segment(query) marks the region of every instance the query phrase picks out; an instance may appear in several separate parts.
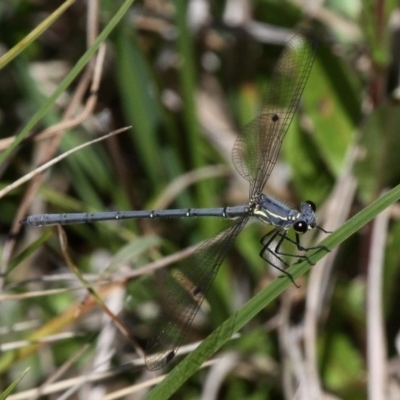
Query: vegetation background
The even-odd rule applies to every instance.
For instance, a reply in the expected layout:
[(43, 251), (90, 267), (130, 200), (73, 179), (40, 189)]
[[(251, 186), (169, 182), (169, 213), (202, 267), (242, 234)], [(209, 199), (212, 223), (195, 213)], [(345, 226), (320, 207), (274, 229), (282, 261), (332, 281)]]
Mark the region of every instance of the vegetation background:
[[(190, 248), (229, 225), (215, 219), (112, 222), (56, 228), (22, 228), (17, 221), (31, 213), (225, 206), (248, 202), (248, 185), (236, 172), (229, 156), (239, 129), (257, 115), (276, 60), (288, 39), (300, 28), (311, 29), (319, 38), (318, 54), (297, 114), (283, 144), (280, 158), (266, 187), (267, 193), (296, 206), (305, 199), (312, 199), (318, 206), (318, 225), (333, 231), (399, 181), (400, 127), (399, 97), (400, 37), (398, 2), (381, 0), (312, 2), (267, 0), (241, 1), (128, 0), (124, 1), (10, 1), (0, 3), (0, 92), (1, 230), (0, 393), (9, 399), (142, 399), (159, 380), (141, 364), (141, 351), (162, 296), (153, 279), (154, 272), (191, 253)], [(256, 399), (372, 399), (400, 398), (399, 273), (400, 211), (397, 203), (334, 250), (298, 280), (300, 290), (282, 279), (259, 258), (261, 236), (270, 228), (252, 223), (239, 237), (232, 252), (218, 273), (204, 308), (186, 336), (189, 344), (203, 339), (257, 293), (284, 281), (287, 291), (271, 293), (273, 300), (214, 356), (214, 360), (193, 374), (184, 369), (178, 370), (183, 383), (165, 381), (169, 391), (152, 394), (153, 398)], [(131, 129), (74, 153), (37, 175), (29, 174), (46, 162), (100, 136), (131, 124)], [(309, 233), (303, 240), (315, 243), (322, 238)], [(181, 360), (179, 356), (163, 373), (167, 373)], [(137, 343), (126, 337), (126, 328)], [(11, 395), (6, 389), (14, 383)]]

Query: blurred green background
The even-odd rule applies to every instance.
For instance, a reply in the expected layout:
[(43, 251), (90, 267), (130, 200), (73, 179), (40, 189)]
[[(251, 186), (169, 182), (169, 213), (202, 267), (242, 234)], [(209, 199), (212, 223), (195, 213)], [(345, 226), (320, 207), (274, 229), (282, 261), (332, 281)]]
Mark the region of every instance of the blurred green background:
[[(95, 289), (102, 299), (117, 298), (110, 306), (141, 346), (149, 333), (161, 292), (146, 264), (196, 244), (229, 226), (229, 222), (212, 219), (113, 222), (66, 226), (68, 260), (62, 250), (56, 228), (22, 228), (15, 222), (27, 214), (163, 208), (218, 207), (248, 202), (248, 185), (236, 172), (229, 156), (239, 129), (257, 115), (274, 66), (285, 43), (299, 28), (311, 29), (319, 39), (318, 53), (296, 116), (286, 136), (280, 158), (264, 191), (296, 207), (304, 200), (312, 199), (317, 205), (318, 224), (331, 231), (400, 180), (399, 91), (400, 42), (396, 1), (327, 1), (312, 9), (296, 1), (135, 1), (104, 42), (106, 49), (98, 91), (84, 85), (82, 71), (55, 102), (49, 97), (88, 49), (93, 48), (93, 40), (126, 1), (74, 2), (27, 47), (22, 41), (63, 2), (39, 1), (8, 1), (0, 3), (0, 56), (19, 42), (22, 52), (6, 64), (0, 62), (0, 143), (2, 154), (11, 144), (7, 140), (28, 126), (33, 115), (50, 100), (52, 107), (2, 163), (0, 189), (5, 188), (49, 159), (108, 132), (131, 124), (132, 129), (78, 152), (51, 167), (35, 185), (32, 180), (1, 196), (0, 243), (3, 276), (0, 315), (0, 393), (27, 368), (31, 368), (15, 389), (27, 398), (34, 398), (31, 389), (52, 387), (48, 380), (66, 363), (71, 363), (54, 381), (93, 374), (97, 367), (116, 372), (111, 378), (101, 378), (95, 383), (68, 382), (62, 390), (39, 398), (60, 398), (62, 392), (74, 387), (73, 400), (103, 389), (105, 395), (153, 378), (142, 366), (117, 370), (137, 356), (129, 340), (114, 331), (101, 306), (89, 302), (71, 263), (92, 283), (106, 282)], [(240, 337), (222, 349), (229, 361), (222, 373), (212, 398), (208, 391), (214, 371), (207, 368), (196, 373), (179, 389), (174, 398), (264, 399), (313, 398), (306, 390), (316, 389), (319, 396), (344, 399), (366, 399), (371, 393), (367, 346), (372, 339), (367, 320), (372, 250), (378, 245), (372, 223), (313, 268), (314, 277), (301, 277), (301, 289), (290, 288), (242, 331)], [(207, 299), (210, 307), (201, 311), (187, 335), (187, 343), (203, 339), (252, 296), (278, 275), (259, 257), (260, 239), (270, 228), (253, 223), (243, 231), (217, 276)], [(400, 235), (399, 208), (393, 207), (383, 236), (381, 280), (382, 321), (386, 393), (400, 393), (398, 367), (398, 331)], [(83, 119), (43, 138), (41, 133), (53, 125), (79, 117), (94, 96), (96, 100)], [(143, 398), (147, 390), (112, 398)], [(304, 243), (315, 243), (316, 235), (308, 234)], [(310, 318), (314, 318), (315, 334), (310, 329)], [(314, 360), (310, 359), (310, 346), (315, 349)], [(309, 309), (314, 300), (320, 309)], [(101, 353), (113, 352), (109, 359)]]

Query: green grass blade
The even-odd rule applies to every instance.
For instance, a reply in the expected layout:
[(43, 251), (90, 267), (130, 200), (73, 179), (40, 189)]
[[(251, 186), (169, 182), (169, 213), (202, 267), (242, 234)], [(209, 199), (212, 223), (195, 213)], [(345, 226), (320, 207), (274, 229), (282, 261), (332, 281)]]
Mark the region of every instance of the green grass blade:
[(11, 393), (22, 379), (27, 373), (29, 370), (29, 368), (27, 368), (21, 375), (10, 384), (4, 392), (0, 394), (0, 400), (4, 400), (7, 399), (8, 395), (11, 394)]
[(154, 188), (159, 189), (164, 179), (162, 163), (160, 159), (160, 151), (161, 147), (157, 135), (157, 128), (160, 123), (160, 111), (157, 103), (150, 91), (155, 89), (154, 80), (150, 73), (149, 68), (138, 43), (136, 33), (132, 30), (129, 37), (127, 33), (127, 29), (122, 28), (117, 31), (116, 46), (117, 61), (116, 75), (122, 99), (122, 105), (126, 118), (133, 127), (130, 133), (136, 147), (142, 164), (149, 177)]
[[(176, 22), (179, 32), (177, 42), (179, 53), (182, 58), (182, 68), (180, 68), (180, 82), (184, 105), (184, 112), (185, 128), (187, 132), (189, 151), (192, 167), (196, 169), (205, 165), (204, 156), (201, 150), (203, 145), (201, 138), (195, 103), (197, 87), (196, 89), (197, 73), (192, 38), (192, 33), (189, 28), (187, 20), (187, 2), (183, 0), (176, 1)], [(210, 187), (207, 183), (203, 182), (197, 185), (197, 194), (198, 200), (197, 204), (201, 207), (210, 207), (213, 200), (210, 195)], [(203, 226), (203, 230), (207, 233), (207, 226)]]
[(32, 43), (59, 18), (76, 0), (67, 0), (47, 18), (42, 22), (25, 37), (12, 48), (5, 54), (0, 58), (0, 69), (3, 68), (23, 51)]
[(8, 268), (7, 272), (8, 274), (36, 251), (42, 247), (44, 243), (46, 243), (53, 234), (53, 230), (51, 229), (47, 229), (49, 230), (44, 231), (38, 238), (19, 254), (12, 260)]
[(8, 156), (16, 147), (32, 130), (53, 105), (59, 96), (73, 81), (83, 69), (93, 56), (99, 47), (105, 40), (125, 14), (133, 2), (135, 0), (126, 0), (94, 42), (92, 46), (88, 49), (60, 84), (51, 96), (47, 99), (43, 105), (33, 116), (16, 137), (14, 141), (0, 156), (0, 164), (2, 164)]

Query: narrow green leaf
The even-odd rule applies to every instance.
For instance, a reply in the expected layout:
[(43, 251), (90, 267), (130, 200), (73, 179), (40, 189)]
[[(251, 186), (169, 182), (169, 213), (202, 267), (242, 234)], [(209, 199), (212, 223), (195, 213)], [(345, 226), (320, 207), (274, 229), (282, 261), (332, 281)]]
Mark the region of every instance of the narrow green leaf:
[(0, 394), (0, 400), (5, 400), (8, 396), (15, 388), (22, 379), (27, 373), (29, 370), (29, 368), (27, 368), (20, 376), (20, 377), (13, 381), (4, 392)]
[(44, 104), (33, 116), (16, 137), (14, 141), (0, 156), (0, 164), (2, 164), (18, 145), (32, 130), (41, 119), (48, 112), (62, 92), (70, 85), (91, 59), (100, 46), (109, 35), (130, 7), (134, 0), (126, 0), (117, 12), (91, 46), (78, 61), (67, 76), (63, 80), (51, 96), (46, 100)]
[(37, 250), (51, 237), (53, 233), (53, 229), (47, 229), (32, 243), (24, 250), (17, 256), (12, 260), (8, 268), (7, 273), (9, 273), (33, 253)]
[(0, 69), (1, 69), (28, 47), (32, 43), (59, 18), (76, 0), (67, 0), (34, 29), (10, 50), (0, 58)]

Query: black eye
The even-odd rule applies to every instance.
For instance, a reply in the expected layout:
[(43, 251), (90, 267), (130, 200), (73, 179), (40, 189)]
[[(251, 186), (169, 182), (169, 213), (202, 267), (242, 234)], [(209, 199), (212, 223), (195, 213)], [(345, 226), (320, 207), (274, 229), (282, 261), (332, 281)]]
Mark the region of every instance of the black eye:
[(304, 203), (308, 204), (311, 208), (314, 213), (316, 210), (316, 206), (314, 202), (309, 200)]
[(307, 232), (308, 228), (308, 224), (303, 221), (298, 221), (294, 223), (293, 227), (295, 231), (299, 233), (303, 233)]

